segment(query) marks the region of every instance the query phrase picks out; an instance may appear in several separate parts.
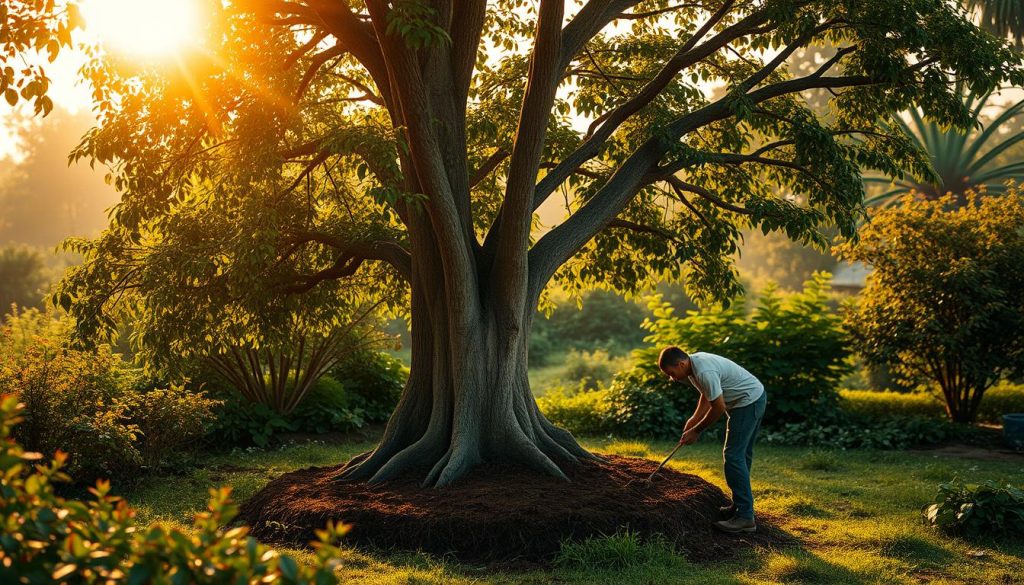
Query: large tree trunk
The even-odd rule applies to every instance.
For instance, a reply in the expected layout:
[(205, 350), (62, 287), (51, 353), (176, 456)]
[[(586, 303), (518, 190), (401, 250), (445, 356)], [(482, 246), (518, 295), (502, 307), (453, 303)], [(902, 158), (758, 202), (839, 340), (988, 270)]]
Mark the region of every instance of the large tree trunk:
[(342, 474), (345, 479), (383, 481), (407, 472), (418, 471), (423, 474), (425, 486), (444, 486), (459, 478), (477, 464), (490, 460), (516, 461), (526, 464), (541, 472), (565, 478), (560, 466), (593, 456), (579, 446), (569, 433), (552, 425), (539, 411), (529, 387), (525, 335), (511, 336), (499, 331), (492, 316), (485, 315), (467, 337), (450, 336), (444, 304), (435, 302), (428, 307), (429, 318), (424, 319), (422, 312), (413, 316), (413, 365), (407, 386), (378, 447), (370, 453), (353, 459)]
[[(471, 297), (482, 300), (470, 307), (462, 306), (453, 298), (450, 284), (438, 272), (437, 248), (421, 240), (422, 249), (413, 251), (412, 322), (412, 368), (407, 385), (377, 449), (354, 458), (343, 471), (342, 479), (382, 482), (408, 472), (422, 473), (425, 486), (446, 486), (480, 463), (495, 460), (525, 463), (538, 471), (566, 478), (560, 467), (594, 455), (583, 449), (567, 431), (557, 428), (542, 415), (531, 392), (527, 375), (528, 339), (535, 303), (527, 300), (524, 287), (502, 287), (495, 295), (479, 290)], [(493, 300), (493, 296), (508, 296), (510, 289), (519, 289), (523, 297), (518, 303)], [(531, 307), (511, 319), (503, 309), (515, 304)], [(487, 283), (489, 279), (479, 278), (475, 281)]]
[[(541, 290), (552, 274), (531, 269), (529, 256), (534, 194), (547, 123), (560, 76), (562, 2), (543, 0), (537, 25), (538, 38), (510, 162), (505, 197), (492, 229), (496, 237), (481, 247), (474, 230), (466, 153), (465, 102), (476, 49), (463, 54), (442, 43), (418, 53), (380, 28), (387, 19), (383, 4), (367, 3), (390, 73), (386, 84), (397, 99), (389, 111), (396, 128), (404, 128), (410, 149), (399, 153), (405, 192), (426, 194), (423, 207), (398, 205), (410, 239), (412, 306), (412, 368), (408, 384), (377, 448), (352, 460), (342, 472), (343, 479), (383, 481), (416, 469), (423, 474), (425, 486), (446, 486), (483, 461), (497, 460), (525, 463), (538, 471), (566, 478), (560, 466), (595, 457), (581, 447), (569, 433), (552, 425), (539, 411), (529, 387), (527, 372), (529, 331)], [(484, 7), (479, 4), (461, 32), (478, 40), (482, 30)], [(569, 248), (569, 242), (545, 257), (549, 261)]]

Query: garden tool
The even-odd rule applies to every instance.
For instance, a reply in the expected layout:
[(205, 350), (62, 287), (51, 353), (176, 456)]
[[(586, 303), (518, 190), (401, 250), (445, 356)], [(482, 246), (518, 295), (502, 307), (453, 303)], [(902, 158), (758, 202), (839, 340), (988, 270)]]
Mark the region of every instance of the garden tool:
[[(679, 443), (661, 462), (658, 466), (646, 479), (640, 480), (645, 486), (652, 481), (654, 477), (684, 444)], [(633, 479), (626, 483), (627, 487), (637, 480)]]

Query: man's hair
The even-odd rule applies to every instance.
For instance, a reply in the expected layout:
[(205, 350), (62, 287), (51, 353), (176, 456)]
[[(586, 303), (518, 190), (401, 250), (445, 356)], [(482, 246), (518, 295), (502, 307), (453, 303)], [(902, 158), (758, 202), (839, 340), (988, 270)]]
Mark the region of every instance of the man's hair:
[(667, 366), (670, 366), (689, 359), (688, 354), (678, 347), (674, 346), (663, 348), (659, 356), (658, 363), (660, 369), (664, 371)]

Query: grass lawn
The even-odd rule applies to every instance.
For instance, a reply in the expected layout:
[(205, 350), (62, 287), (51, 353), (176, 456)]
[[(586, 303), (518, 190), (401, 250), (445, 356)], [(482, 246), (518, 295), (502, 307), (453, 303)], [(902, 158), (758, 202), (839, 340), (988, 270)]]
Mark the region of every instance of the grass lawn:
[[(754, 487), (759, 512), (773, 517), (785, 531), (798, 538), (800, 544), (774, 550), (749, 550), (715, 565), (695, 565), (662, 548), (644, 556), (643, 563), (615, 570), (569, 565), (549, 572), (493, 573), (485, 568), (458, 564), (449, 560), (410, 554), (386, 555), (349, 551), (343, 571), (344, 583), (782, 583), (1024, 583), (1024, 540), (972, 542), (945, 538), (920, 522), (919, 509), (932, 498), (937, 484), (958, 475), (968, 480), (992, 479), (1024, 486), (1024, 458), (998, 460), (922, 452), (833, 451), (763, 446), (756, 453)], [(204, 508), (209, 487), (231, 484), (239, 501), (256, 491), (271, 478), (291, 469), (337, 463), (373, 445), (366, 442), (339, 445), (316, 443), (291, 445), (276, 450), (243, 452), (207, 457), (200, 467), (182, 475), (147, 479), (123, 495), (138, 509), (140, 520), (188, 524), (196, 511)], [(720, 468), (720, 446), (710, 441), (682, 450), (671, 465), (684, 472), (696, 473), (725, 488)], [(658, 459), (673, 446), (669, 443), (620, 442), (593, 438), (585, 444), (599, 451)]]

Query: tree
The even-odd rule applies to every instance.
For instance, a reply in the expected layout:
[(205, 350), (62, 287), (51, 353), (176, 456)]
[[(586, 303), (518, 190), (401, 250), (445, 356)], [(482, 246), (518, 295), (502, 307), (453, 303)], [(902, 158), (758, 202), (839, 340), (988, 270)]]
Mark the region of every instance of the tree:
[(43, 255), (37, 250), (24, 246), (11, 246), (0, 247), (0, 314), (6, 313), (13, 305), (30, 308), (40, 306), (48, 286), (51, 282)]
[(967, 132), (954, 128), (946, 128), (932, 120), (926, 120), (918, 110), (910, 110), (910, 124), (899, 118), (894, 119), (896, 126), (930, 157), (935, 172), (934, 176), (921, 179), (908, 177), (894, 181), (886, 177), (867, 177), (865, 182), (890, 186), (885, 192), (869, 197), (867, 205), (890, 205), (912, 192), (933, 199), (952, 193), (958, 202), (962, 203), (968, 191), (985, 187), (987, 193), (997, 194), (1005, 192), (1007, 180), (1019, 181), (1024, 178), (1024, 162), (1017, 160), (1004, 160), (1004, 156), (1024, 140), (1024, 136), (1015, 125), (1024, 109), (1024, 100), (1015, 103), (1004, 109), (987, 124), (983, 124), (983, 109), (990, 104), (991, 94), (981, 95), (972, 94), (966, 97), (965, 105), (971, 112), (973, 131)]
[[(122, 198), (103, 237), (83, 246), (87, 262), (60, 294), (85, 328), (104, 325), (122, 292), (154, 314), (189, 310), (178, 295), (165, 296), (166, 283), (185, 284), (204, 295), (209, 283), (224, 284), (226, 295), (279, 303), (312, 295), (345, 277), (380, 278), (366, 294), (408, 286), (412, 353), (410, 380), (377, 448), (350, 461), (343, 477), (380, 481), (428, 463), (425, 485), (446, 486), (483, 460), (514, 460), (563, 478), (562, 464), (593, 456), (539, 413), (527, 383), (528, 338), (537, 305), (552, 281), (569, 290), (601, 285), (627, 293), (645, 288), (657, 279), (684, 279), (694, 299), (731, 298), (739, 289), (730, 260), (741, 227), (781, 232), (804, 243), (822, 243), (825, 226), (852, 236), (862, 207), (861, 165), (894, 174), (927, 172), (927, 162), (902, 135), (886, 134), (878, 123), (919, 105), (931, 119), (962, 128), (971, 121), (954, 83), (982, 92), (1021, 78), (1021, 55), (971, 24), (961, 9), (945, 0), (784, 0), (671, 3), (662, 0), (512, 1), (372, 0), (353, 2), (249, 0), (222, 6), (208, 25), (205, 46), (164, 67), (137, 68), (101, 55), (84, 72), (93, 81), (101, 123), (72, 155), (108, 165)], [(841, 48), (808, 75), (789, 74), (786, 62), (801, 47), (827, 43)], [(534, 211), (558, 191), (566, 203), (567, 219), (544, 233), (533, 229)], [(823, 119), (803, 105), (801, 91), (830, 91), (834, 115)]]
[(956, 422), (972, 422), (985, 391), (1004, 376), (1019, 376), (1024, 370), (1024, 277), (1020, 270), (1024, 260), (1024, 194), (1016, 185), (1002, 198), (980, 198), (972, 193), (965, 206), (949, 209), (952, 197), (929, 201), (905, 197), (900, 206), (881, 211), (861, 230), (860, 243), (847, 243), (838, 250), (845, 257), (870, 263), (874, 268), (859, 306), (848, 314), (846, 320), (861, 353), (871, 363), (882, 364), (935, 381), (943, 392), (949, 417)]

